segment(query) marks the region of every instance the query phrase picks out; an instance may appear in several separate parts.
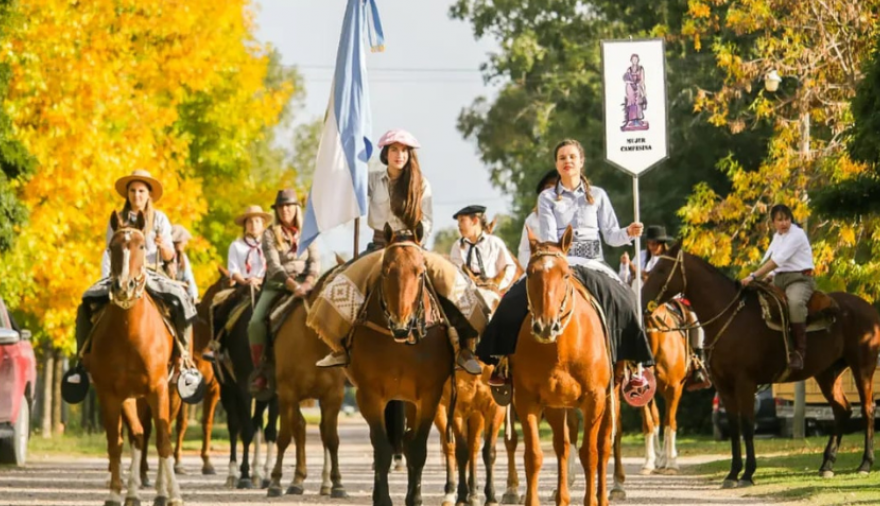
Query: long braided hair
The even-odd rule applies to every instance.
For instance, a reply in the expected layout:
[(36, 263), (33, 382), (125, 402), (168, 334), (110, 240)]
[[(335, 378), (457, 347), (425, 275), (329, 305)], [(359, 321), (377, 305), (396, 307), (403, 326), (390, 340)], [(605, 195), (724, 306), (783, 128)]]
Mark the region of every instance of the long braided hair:
[[(408, 160), (400, 176), (390, 185), (391, 211), (412, 231), (422, 221), (422, 194), (423, 178), (416, 152), (413, 148), (407, 146)], [(380, 159), (384, 164), (388, 164), (387, 155), (389, 147), (385, 145), (380, 155)]]
[[(572, 139), (564, 139), (554, 148), (554, 164), (560, 149), (567, 146), (575, 146), (579, 153), (582, 159), (585, 159), (585, 151), (582, 145), (579, 141)], [(581, 173), (580, 178), (583, 185), (587, 200), (590, 204), (594, 204), (594, 198), (591, 192), (591, 188), (589, 179)]]

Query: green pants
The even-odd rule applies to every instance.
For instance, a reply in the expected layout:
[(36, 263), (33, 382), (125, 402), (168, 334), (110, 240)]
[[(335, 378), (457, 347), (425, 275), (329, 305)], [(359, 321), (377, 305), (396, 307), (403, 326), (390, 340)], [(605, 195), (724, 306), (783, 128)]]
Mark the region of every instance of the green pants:
[(268, 330), (266, 320), (269, 312), (273, 303), (285, 290), (271, 287), (267, 285), (263, 289), (260, 294), (248, 326), (248, 335), (250, 346), (259, 345), (265, 346), (267, 342), (267, 338)]
[(798, 272), (788, 272), (775, 275), (774, 280), (774, 284), (785, 291), (788, 302), (791, 323), (806, 323), (808, 312), (807, 305), (816, 287), (815, 279), (811, 276), (807, 276)]

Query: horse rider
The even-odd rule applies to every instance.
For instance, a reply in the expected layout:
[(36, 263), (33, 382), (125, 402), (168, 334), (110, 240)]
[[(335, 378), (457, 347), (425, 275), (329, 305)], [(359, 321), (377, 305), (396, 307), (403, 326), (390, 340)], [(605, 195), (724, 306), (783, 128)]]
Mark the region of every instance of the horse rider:
[(813, 275), (814, 265), (811, 245), (805, 231), (794, 222), (791, 208), (782, 204), (777, 204), (770, 210), (770, 216), (775, 233), (759, 268), (741, 280), (742, 286), (747, 286), (756, 279), (772, 278), (774, 285), (783, 290), (786, 295), (795, 349), (789, 353), (789, 368), (793, 371), (799, 371), (803, 369), (806, 352), (806, 324), (808, 313), (807, 305), (816, 288), (816, 283)]
[(470, 205), (458, 211), (452, 217), (457, 220), (459, 230), (462, 237), (452, 245), (450, 253), (450, 260), (458, 267), (476, 279), (477, 286), (487, 288), (496, 294), (505, 292), (513, 282), (518, 267), (502, 239), (486, 231), (487, 225), (485, 214), (486, 207), (478, 205)]
[(247, 207), (243, 213), (235, 218), (235, 224), (242, 228), (242, 236), (233, 241), (229, 246), (227, 267), (229, 276), (232, 281), (240, 285), (251, 285), (258, 289), (261, 287), (266, 273), (266, 258), (263, 252), (262, 241), (266, 226), (272, 219), (272, 214), (266, 212), (258, 205), (252, 205)]
[[(689, 382), (689, 388), (694, 389), (702, 387), (708, 387), (710, 383), (704, 369), (704, 353), (703, 346), (705, 333), (695, 313), (691, 310), (689, 301), (679, 298), (688, 309), (681, 317), (690, 326), (695, 328), (688, 328), (688, 337), (690, 346), (697, 358), (693, 363), (694, 367)], [(667, 254), (670, 243), (674, 242), (673, 238), (667, 235), (665, 227), (657, 225), (649, 225), (646, 230), (646, 249), (642, 251), (640, 257), (642, 282), (644, 282), (661, 257)], [(621, 257), (619, 272), (619, 278), (630, 286), (634, 286), (636, 270), (635, 263), (631, 261), (628, 252), (624, 252)]]
[[(568, 252), (568, 260), (575, 276), (595, 298), (605, 313), (612, 349), (616, 351), (615, 362), (628, 361), (647, 366), (653, 365), (654, 359), (645, 334), (641, 327), (641, 313), (636, 306), (635, 295), (604, 262), (600, 234), (609, 245), (618, 246), (629, 244), (632, 238), (641, 236), (643, 224), (634, 222), (625, 228), (620, 228), (608, 195), (600, 188), (592, 186), (582, 173), (585, 157), (582, 145), (576, 140), (567, 139), (556, 145), (554, 156), (559, 179), (554, 187), (543, 191), (538, 199), (539, 235), (542, 241), (558, 242), (568, 226), (574, 230), (574, 239)], [(525, 277), (506, 293), (483, 335), (477, 350), (478, 357), (486, 363), (497, 364), (499, 359), (515, 352), (518, 335), (529, 310)], [(490, 385), (500, 387), (511, 380), (501, 367), (497, 367), (490, 379)], [(628, 386), (643, 389), (648, 383), (637, 369)]]
[(188, 293), (194, 302), (198, 301), (199, 295), (198, 288), (193, 273), (191, 264), (185, 250), (188, 243), (192, 238), (191, 234), (186, 228), (178, 224), (172, 225), (172, 240), (175, 252), (175, 256), (169, 264), (169, 274), (171, 278), (185, 285)]
[[(386, 247), (384, 230), (387, 223), (394, 232), (415, 230), (420, 223), (423, 229), (422, 240), (428, 237), (432, 228), (433, 220), (432, 191), (427, 179), (422, 173), (416, 150), (421, 147), (418, 141), (409, 131), (394, 128), (383, 134), (378, 143), (381, 162), (387, 166), (387, 170), (370, 172), (368, 184), (369, 205), (367, 223), (374, 230), (373, 239), (368, 251)], [(453, 302), (436, 293), (449, 318), (451, 325), (447, 332), (456, 354), (456, 364), (470, 374), (479, 374), (482, 369), (467, 346), (460, 346), (459, 340), (478, 336), (481, 329), (474, 329), (458, 312)], [(337, 336), (328, 343), (333, 351), (316, 364), (321, 367), (348, 366), (349, 358), (347, 350), (339, 344), (346, 336)], [(447, 269), (448, 262), (432, 252), (424, 251), (429, 273)]]
[[(266, 363), (264, 356), (268, 332), (267, 317), (272, 306), (283, 294), (292, 293), (295, 297), (306, 298), (314, 286), (320, 274), (320, 257), (317, 246), (313, 241), (304, 252), (299, 250), (300, 234), (303, 221), (303, 209), (294, 190), (285, 189), (278, 192), (275, 202), (272, 206), (275, 214), (275, 224), (263, 232), (261, 247), (266, 266), (266, 278), (248, 326), (248, 337), (255, 371), (251, 378), (250, 392), (257, 397), (268, 389), (268, 381)], [(250, 218), (267, 216), (254, 213)]]
[[(174, 282), (163, 275), (160, 268), (162, 263), (173, 261), (175, 254), (172, 236), (172, 226), (167, 216), (155, 207), (163, 195), (163, 187), (160, 181), (154, 178), (145, 170), (135, 170), (129, 175), (118, 179), (115, 184), (116, 192), (125, 199), (122, 215), (125, 225), (131, 225), (137, 217), (137, 213), (143, 213), (146, 219), (145, 261), (148, 266), (146, 287), (149, 293), (169, 305), (177, 337), (181, 341), (184, 350), (188, 349), (191, 332), (191, 321), (197, 315), (193, 300), (181, 284)], [(89, 351), (83, 348), (93, 328), (92, 316), (109, 301), (110, 279), (110, 262), (109, 245), (115, 233), (108, 222), (106, 237), (107, 246), (104, 251), (101, 265), (102, 279), (86, 291), (77, 312), (76, 327), (76, 337), (78, 356)], [(67, 383), (79, 383), (85, 370), (79, 360), (72, 374), (67, 376)]]
[[(525, 220), (518, 249), (518, 260), (523, 270), (527, 266), (530, 258), (530, 248), (527, 230), (538, 231), (540, 227), (536, 205), (535, 207)], [(556, 169), (551, 169), (543, 175), (536, 188), (536, 195), (540, 195), (544, 190), (555, 187), (558, 181), (559, 175)]]

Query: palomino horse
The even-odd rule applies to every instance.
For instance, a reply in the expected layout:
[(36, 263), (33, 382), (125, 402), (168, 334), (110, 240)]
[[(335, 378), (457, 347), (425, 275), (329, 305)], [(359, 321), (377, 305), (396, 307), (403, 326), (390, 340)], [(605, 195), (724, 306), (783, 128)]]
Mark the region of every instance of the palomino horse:
[[(220, 399), (226, 413), (230, 442), (230, 460), (226, 486), (232, 488), (249, 489), (255, 486), (265, 488), (269, 486), (268, 474), (271, 468), (276, 439), (277, 401), (275, 397), (267, 402), (257, 401), (252, 404), (252, 397), (249, 390), (249, 377), (254, 367), (251, 359), (247, 329), (253, 309), (249, 304), (229, 331), (224, 333), (220, 340), (221, 352), (217, 354), (217, 376), (220, 381)], [(224, 328), (232, 310), (242, 299), (249, 296), (247, 287), (239, 287), (239, 292), (230, 296), (220, 307), (211, 308), (211, 302), (206, 296), (201, 303), (207, 307), (206, 311), (215, 311), (212, 326), (215, 333)], [(228, 289), (229, 279), (222, 276), (208, 291), (213, 291), (217, 285)], [(241, 465), (237, 463), (237, 444), (240, 436), (243, 448)], [(267, 443), (266, 458), (260, 466), (263, 434)], [(252, 470), (249, 461), (250, 447), (253, 442), (255, 446)], [(268, 419), (264, 426), (264, 414), (268, 408)]]
[(136, 415), (135, 398), (145, 397), (151, 409), (157, 428), (157, 446), (159, 457), (158, 475), (156, 480), (157, 504), (183, 505), (183, 501), (178, 483), (173, 472), (173, 460), (170, 437), (169, 395), (168, 376), (174, 350), (174, 337), (169, 331), (156, 304), (145, 288), (147, 280), (145, 257), (145, 217), (139, 212), (134, 224), (127, 227), (118, 212), (111, 216), (112, 237), (109, 245), (111, 261), (110, 300), (93, 328), (91, 352), (84, 357), (84, 364), (91, 374), (100, 404), (106, 432), (110, 465), (110, 497), (105, 505), (112, 506), (120, 505), (122, 484), (120, 476), (122, 411), (131, 424), (133, 433), (132, 466), (125, 504), (139, 504), (140, 453), (144, 451), (143, 430)]
[(387, 245), (382, 261), (380, 278), (366, 303), (368, 318), (385, 313), (389, 329), (387, 333), (360, 323), (354, 327), (351, 342), (351, 360), (347, 373), (357, 389), (357, 402), (363, 416), (369, 425), (374, 455), (373, 505), (391, 506), (388, 478), (392, 457), (392, 450), (386, 423), (386, 407), (392, 400), (405, 401), (407, 431), (403, 440), (408, 471), (407, 506), (421, 505), (421, 480), (427, 452), (427, 440), (445, 383), (452, 373), (453, 351), (448, 341), (445, 326), (426, 327), (424, 334), (417, 336), (414, 344), (404, 344), (414, 333), (419, 334), (426, 315), (434, 311), (434, 303), (427, 290), (427, 267), (420, 243), (421, 225), (414, 237), (395, 234), (386, 226)]
[(523, 426), (525, 445), (526, 505), (538, 505), (538, 476), (543, 459), (539, 435), (539, 425), (542, 411), (553, 429), (554, 437), (553, 443), (558, 462), (557, 504), (570, 504), (568, 483), (570, 443), (565, 410), (548, 408), (580, 408), (584, 421), (584, 438), (579, 454), (585, 474), (586, 490), (584, 503), (588, 505), (608, 505), (605, 475), (611, 451), (615, 406), (611, 358), (600, 313), (593, 306), (587, 294), (570, 279), (572, 274), (566, 256), (573, 237), (573, 230), (569, 226), (558, 243), (548, 242), (542, 243), (528, 230), (531, 252), (526, 282), (531, 318), (523, 322), (515, 352), (510, 359), (513, 375), (515, 407)]
[[(304, 493), (303, 483), (307, 477), (306, 462), (306, 424), (300, 409), (300, 402), (309, 399), (318, 399), (321, 411), (320, 432), (325, 452), (320, 494), (336, 499), (347, 498), (346, 493), (341, 481), (338, 456), (339, 439), (337, 424), (344, 396), (345, 374), (342, 368), (319, 368), (314, 364), (331, 350), (306, 323), (308, 305), (298, 302), (296, 306), (281, 326), (274, 343), (276, 389), (280, 414), (280, 430), (277, 441), (277, 457), (268, 492), (269, 497), (277, 497), (282, 495), (281, 479), (284, 454), (293, 437), (296, 447), (296, 469), (287, 493), (300, 495)], [(308, 297), (309, 305), (318, 297), (326, 279), (326, 274), (316, 285)]]
[[(732, 458), (730, 471), (724, 481), (724, 487), (752, 486), (756, 463), (754, 445), (754, 397), (758, 385), (777, 382), (787, 368), (786, 347), (780, 332), (771, 330), (764, 321), (758, 296), (750, 290), (746, 291), (707, 262), (682, 250), (677, 244), (668, 254), (660, 258), (643, 288), (643, 302), (649, 307), (666, 302), (678, 293), (690, 300), (706, 331), (707, 368), (729, 416)], [(836, 291), (830, 295), (840, 308), (837, 318), (828, 330), (809, 333), (804, 370), (789, 374), (785, 381), (799, 381), (814, 377), (832, 408), (835, 418), (835, 433), (829, 437), (820, 471), (823, 476), (830, 477), (845, 425), (851, 415), (851, 408), (841, 388), (840, 374), (848, 367), (852, 370), (861, 401), (866, 424), (864, 454), (858, 472), (868, 473), (873, 463), (874, 418), (872, 380), (880, 347), (880, 318), (874, 308), (860, 297)], [(745, 441), (746, 451), (745, 472), (740, 476), (743, 466), (740, 442), (741, 433)]]

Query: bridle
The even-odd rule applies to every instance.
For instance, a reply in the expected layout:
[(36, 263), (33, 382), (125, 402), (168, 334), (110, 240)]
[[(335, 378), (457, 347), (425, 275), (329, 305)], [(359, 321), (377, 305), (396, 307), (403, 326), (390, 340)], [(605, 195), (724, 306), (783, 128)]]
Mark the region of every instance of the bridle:
[[(419, 287), (417, 297), (417, 307), (415, 313), (410, 317), (407, 329), (407, 336), (412, 335), (415, 341), (409, 344), (416, 344), (427, 335), (427, 327), (424, 297), (427, 280), (427, 269), (423, 268), (419, 276)], [(388, 329), (397, 340), (397, 334), (395, 329), (391, 328), (392, 317), (385, 299), (384, 284), (380, 283), (379, 303), (386, 319)], [(421, 246), (414, 242), (406, 241), (389, 244), (386, 248), (386, 252), (391, 249), (401, 247), (407, 247), (416, 248), (420, 251), (422, 250)]]
[[(723, 316), (738, 302), (736, 308), (712, 341), (703, 347), (710, 350), (717, 342), (736, 316), (745, 306), (745, 300), (742, 296), (744, 290), (741, 286), (733, 298), (716, 316), (707, 320), (672, 328), (662, 327), (658, 325), (658, 329), (664, 332), (687, 331), (707, 326)], [(687, 287), (687, 280), (684, 259), (684, 250), (680, 248), (675, 258), (665, 255), (659, 255), (657, 260), (667, 260), (673, 262), (673, 266), (658, 295), (646, 305), (646, 316), (650, 317), (659, 306), (677, 269), (681, 271), (683, 287), (680, 293), (686, 293)], [(658, 322), (654, 318), (656, 326)]]
[[(142, 298), (145, 290), (147, 277), (146, 269), (146, 265), (142, 265), (140, 274), (133, 278), (130, 277), (130, 250), (126, 247), (123, 251), (123, 259), (122, 272), (117, 276), (111, 271), (109, 297), (111, 303), (123, 309), (129, 309), (135, 305), (138, 300)], [(111, 244), (120, 235), (124, 235), (124, 240), (126, 244), (131, 242), (131, 234), (138, 234), (142, 239), (146, 240), (144, 233), (140, 230), (130, 227), (124, 227), (116, 230), (111, 237)], [(121, 290), (116, 290), (117, 281), (120, 277), (124, 280), (129, 280), (134, 281), (134, 287)], [(117, 291), (121, 291), (127, 296), (123, 298), (118, 298)]]
[[(567, 326), (570, 322), (575, 310), (576, 297), (574, 295), (574, 286), (569, 280), (564, 280), (566, 288), (560, 307), (563, 312), (559, 319), (560, 328), (560, 332), (564, 331)], [(565, 260), (567, 258), (560, 251), (536, 251), (530, 259), (530, 263), (535, 259), (544, 257), (557, 258)], [(535, 314), (528, 289), (526, 289), (528, 304), (528, 308), (533, 320), (535, 319)], [(570, 306), (566, 311), (566, 305)]]

